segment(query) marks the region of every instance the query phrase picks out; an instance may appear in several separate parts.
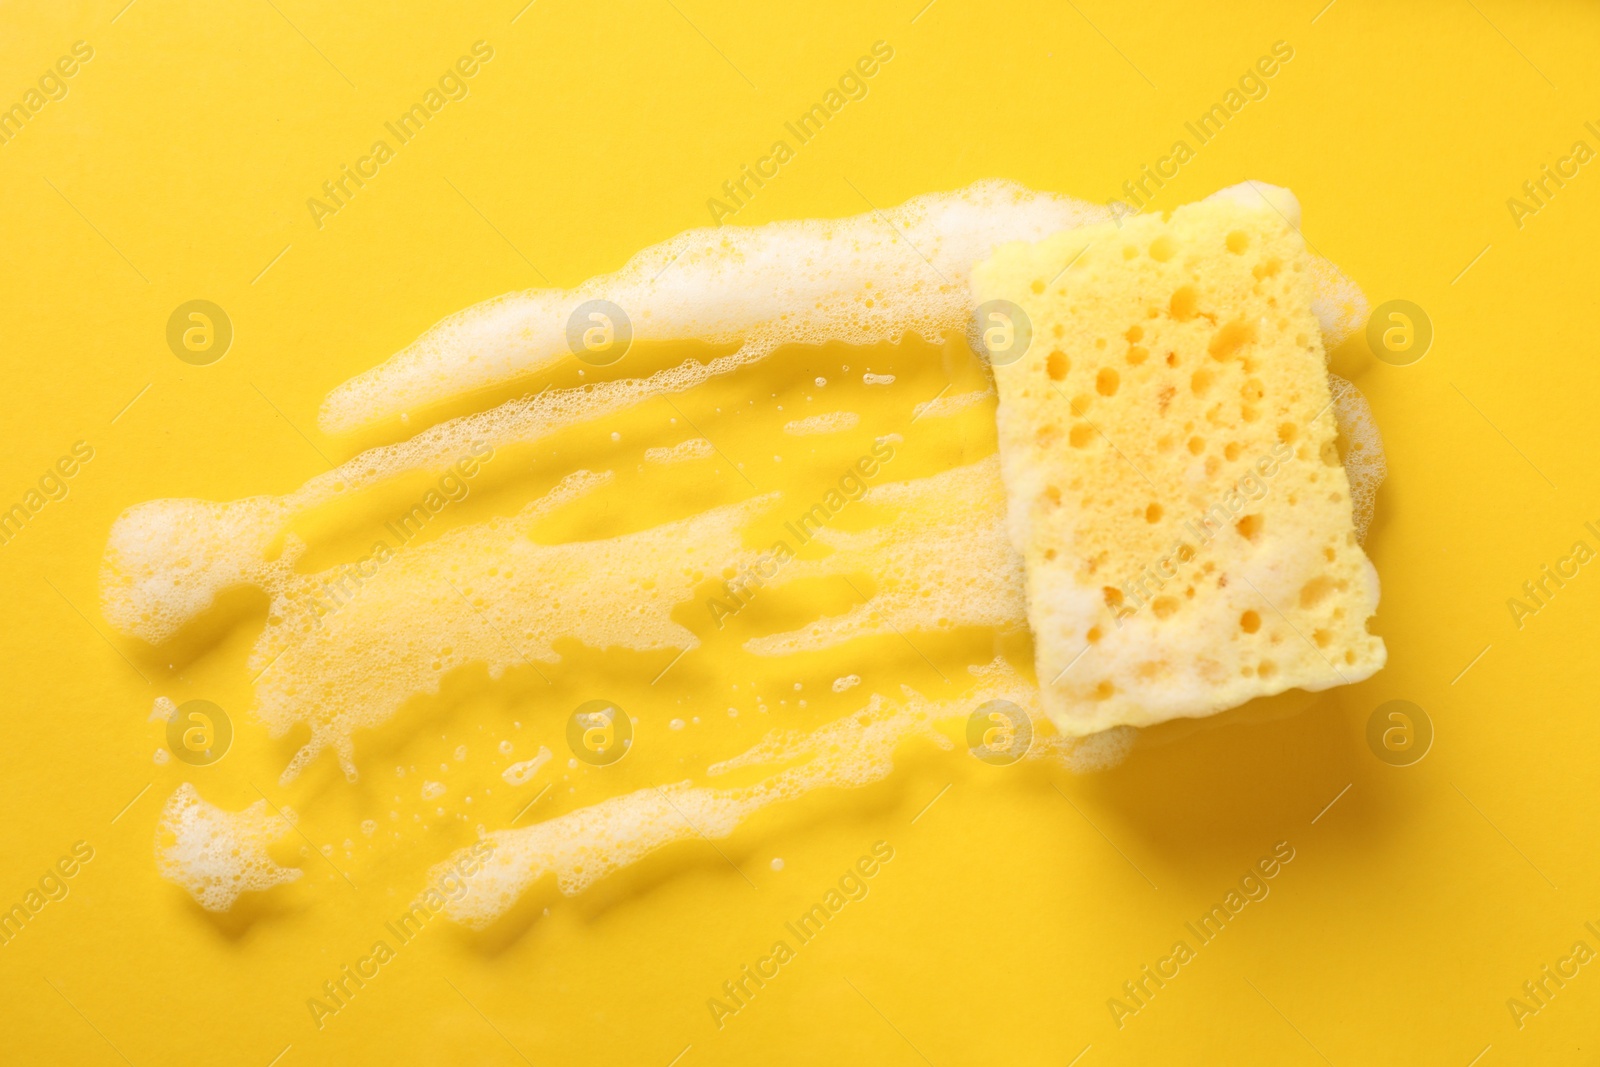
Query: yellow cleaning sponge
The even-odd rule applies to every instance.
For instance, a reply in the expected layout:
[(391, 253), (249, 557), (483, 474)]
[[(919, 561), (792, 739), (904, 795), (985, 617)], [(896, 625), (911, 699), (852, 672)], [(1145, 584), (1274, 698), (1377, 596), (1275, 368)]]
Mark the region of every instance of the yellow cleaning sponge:
[(1384, 664), (1385, 647), (1366, 627), (1378, 601), (1378, 580), (1353, 527), (1351, 491), (1336, 444), (1337, 430), (1318, 319), (1312, 309), (1314, 261), (1289, 219), (1299, 217), (1292, 194), (1254, 183), (1163, 215), (1143, 215), (1002, 246), (974, 272), (978, 301), (1010, 301), (1028, 316), (1032, 339), (1020, 359), (996, 357), (999, 439), (1012, 539), (1025, 560), (1028, 610), (1045, 708), (1062, 732), (1079, 736), (1119, 725), (1146, 725), (1181, 716), (1203, 716), (1293, 687), (1315, 690), (1364, 679)]

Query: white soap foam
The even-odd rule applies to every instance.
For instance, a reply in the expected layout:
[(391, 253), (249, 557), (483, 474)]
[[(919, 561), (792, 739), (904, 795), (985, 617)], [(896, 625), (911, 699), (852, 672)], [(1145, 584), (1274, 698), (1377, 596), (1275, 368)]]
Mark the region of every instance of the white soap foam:
[(859, 424), (861, 418), (857, 412), (839, 411), (811, 416), (787, 422), (783, 428), (785, 433), (797, 436), (828, 434), (843, 432), (853, 428)]
[[(898, 701), (874, 694), (862, 709), (813, 731), (774, 730), (746, 752), (707, 768), (711, 778), (749, 767), (782, 768), (746, 787), (718, 788), (681, 782), (620, 795), (523, 829), (498, 830), (482, 835), (494, 845), (493, 856), (474, 877), (471, 892), (447, 904), (446, 914), (470, 928), (488, 927), (546, 874), (553, 874), (560, 892), (574, 896), (601, 878), (677, 841), (725, 838), (758, 810), (825, 788), (858, 788), (886, 778), (893, 770), (896, 751), (902, 742), (916, 737), (947, 751), (954, 745), (935, 725), (964, 720), (972, 710), (991, 699), (1011, 700), (1038, 722), (1043, 722), (1036, 689), (1001, 659), (984, 667), (971, 669), (979, 683), (962, 698), (938, 703), (906, 688)], [(1058, 739), (1038, 746), (1036, 758), (1054, 758), (1074, 770), (1097, 770), (1113, 764), (1127, 752), (1129, 730), (1110, 738)], [(449, 870), (468, 850), (461, 850), (434, 873)]]
[(101, 564), (102, 610), (117, 631), (155, 643), (167, 639), (229, 587), (252, 585), (264, 588), (292, 581), (293, 566), (305, 547), (290, 536), (275, 559), (271, 551), (295, 517), (333, 500), (413, 472), (438, 472), (492, 454), (492, 449), (537, 440), (556, 431), (634, 407), (647, 398), (688, 389), (737, 365), (737, 355), (703, 365), (692, 360), (644, 379), (625, 379), (566, 390), (551, 390), (435, 426), (406, 441), (372, 449), (304, 483), (298, 490), (280, 497), (256, 497), (221, 503), (189, 499), (155, 500), (128, 507), (113, 524)]
[(938, 396), (931, 400), (917, 404), (913, 412), (913, 419), (925, 417), (938, 418), (952, 417), (973, 406), (996, 396), (993, 387), (985, 390), (973, 391), (946, 396)]
[(1343, 450), (1344, 468), (1349, 482), (1355, 530), (1358, 540), (1364, 543), (1375, 512), (1377, 491), (1387, 474), (1386, 458), (1377, 424), (1366, 398), (1354, 384), (1330, 373), (1329, 386)]
[(525, 784), (533, 778), (542, 766), (552, 758), (552, 754), (547, 747), (541, 746), (537, 754), (531, 759), (512, 764), (504, 769), (501, 773), (502, 778), (509, 784), (515, 786)]
[(211, 911), (227, 911), (241, 892), (265, 890), (301, 877), (300, 869), (280, 867), (267, 853), (267, 845), (292, 829), (289, 822), (269, 810), (265, 799), (258, 800), (240, 812), (228, 812), (204, 800), (190, 783), (182, 783), (170, 797), (161, 814), (156, 836), (156, 855), (159, 874), (187, 890), (202, 907)]
[(704, 438), (690, 438), (674, 446), (647, 448), (644, 454), (646, 461), (657, 464), (666, 465), (708, 458), (715, 455), (715, 449), (711, 442)]
[(462, 527), (398, 554), (337, 611), (317, 619), (294, 604), (277, 611), (280, 624), (264, 632), (251, 659), (257, 680), (258, 714), (276, 737), (303, 721), (311, 726), (311, 737), (284, 772), (285, 783), (326, 747), (333, 747), (348, 778), (356, 778), (351, 734), (384, 723), (411, 698), (437, 693), (446, 674), (459, 668), (480, 663), (494, 679), (513, 667), (560, 662), (554, 642), (573, 639), (593, 649), (686, 650), (699, 643), (670, 613), (708, 576), (749, 563), (757, 554), (741, 545), (740, 530), (752, 515), (773, 503), (775, 494), (724, 507), (643, 531), (602, 540), (545, 545), (531, 540), (530, 528), (552, 506), (580, 490), (559, 488), (516, 515)]
[[(391, 359), (333, 389), (323, 404), (318, 424), (329, 433), (347, 432), (400, 412), (549, 368), (570, 356), (566, 325), (581, 303), (603, 298), (624, 309), (635, 341), (698, 340), (714, 344), (744, 343), (746, 361), (762, 358), (779, 343), (868, 345), (916, 334), (936, 344), (950, 331), (964, 331), (971, 308), (969, 272), (999, 244), (1019, 240), (1035, 241), (1056, 231), (1110, 219), (1111, 211), (1099, 205), (991, 178), (953, 192), (925, 194), (896, 207), (837, 220), (780, 221), (754, 227), (726, 226), (688, 231), (636, 254), (619, 272), (594, 278), (570, 290), (542, 289), (507, 294), (449, 316)], [(1319, 271), (1318, 281), (1331, 287), (1323, 320), (1335, 343), (1360, 326), (1359, 291), (1338, 273)], [(1219, 195), (1266, 196), (1298, 217), (1298, 205), (1287, 191), (1253, 181)]]
[(868, 386), (885, 385), (892, 384), (896, 379), (896, 375), (890, 374), (876, 374), (868, 372), (863, 374), (863, 383)]
[(997, 455), (923, 479), (880, 485), (863, 494), (861, 503), (893, 509), (891, 518), (862, 532), (825, 527), (814, 538), (835, 551), (821, 560), (793, 560), (774, 581), (779, 584), (804, 578), (860, 572), (870, 574), (877, 587), (870, 599), (842, 615), (826, 617), (798, 630), (752, 639), (744, 646), (756, 655), (784, 655), (825, 648), (860, 637), (971, 626), (1014, 628), (1026, 622), (1022, 563), (1005, 534), (1006, 504)]
[(836, 693), (842, 693), (861, 683), (861, 676), (854, 674), (849, 674), (835, 679), (832, 684), (832, 691)]
[(328, 394), (318, 421), (326, 432), (347, 432), (393, 414), (543, 369), (570, 357), (566, 323), (580, 304), (600, 297), (620, 306), (629, 318), (634, 342), (696, 339), (715, 344), (763, 340), (768, 351), (776, 341), (815, 344), (830, 340), (859, 345), (897, 341), (910, 332), (937, 344), (949, 329), (962, 327), (969, 311), (968, 274), (996, 245), (1108, 218), (1108, 208), (1067, 197), (1032, 191), (1014, 182), (987, 180), (957, 191), (919, 196), (898, 207), (837, 220), (782, 221), (755, 227), (726, 226), (688, 231), (639, 253), (617, 273), (592, 279), (571, 290), (530, 290), (498, 297), (445, 319), (387, 362), (348, 381)]

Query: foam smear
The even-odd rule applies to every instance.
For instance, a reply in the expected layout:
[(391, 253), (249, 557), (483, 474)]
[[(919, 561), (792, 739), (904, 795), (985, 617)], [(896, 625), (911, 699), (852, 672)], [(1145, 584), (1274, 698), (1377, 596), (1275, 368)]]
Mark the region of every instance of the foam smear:
[(269, 811), (266, 799), (258, 800), (240, 812), (228, 812), (203, 799), (191, 783), (182, 783), (170, 797), (161, 814), (156, 836), (156, 855), (159, 874), (185, 889), (205, 910), (221, 912), (229, 909), (241, 892), (265, 890), (301, 877), (300, 869), (280, 867), (266, 852), (269, 845), (292, 828), (282, 816)]
[(1376, 493), (1387, 473), (1386, 457), (1375, 418), (1365, 397), (1353, 383), (1330, 373), (1329, 385), (1353, 508), (1353, 520), (1357, 539), (1364, 544), (1375, 512)]
[(642, 379), (620, 379), (567, 390), (550, 390), (434, 426), (401, 443), (373, 448), (308, 481), (292, 493), (221, 502), (186, 499), (158, 499), (127, 508), (113, 524), (101, 564), (101, 607), (108, 622), (120, 632), (155, 644), (166, 640), (228, 588), (247, 585), (264, 586), (291, 571), (297, 547), (291, 544), (275, 559), (272, 551), (296, 517), (336, 499), (415, 472), (440, 473), (505, 446), (533, 442), (566, 428), (630, 409), (651, 398), (684, 391), (745, 364), (765, 349), (747, 347), (704, 365), (693, 360)]
[(952, 417), (971, 407), (995, 396), (993, 387), (983, 390), (973, 391), (946, 396), (942, 396), (917, 404), (913, 413), (913, 419), (924, 417), (939, 418)]
[(515, 763), (505, 768), (501, 773), (502, 778), (509, 784), (514, 786), (525, 784), (533, 778), (545, 763), (552, 759), (552, 754), (546, 746), (541, 746), (537, 754), (531, 759)]
[[(747, 752), (707, 768), (712, 778), (746, 767), (783, 768), (748, 786), (725, 788), (679, 783), (624, 794), (523, 829), (496, 830), (484, 836), (494, 844), (493, 859), (475, 876), (471, 892), (447, 905), (447, 914), (458, 923), (481, 929), (500, 917), (545, 874), (553, 874), (560, 892), (574, 896), (601, 878), (673, 843), (701, 838), (724, 839), (756, 811), (826, 788), (860, 788), (887, 777), (893, 771), (895, 752), (902, 742), (916, 737), (946, 751), (954, 746), (936, 725), (964, 718), (976, 707), (989, 700), (1008, 699), (1041, 723), (1036, 688), (999, 659), (984, 667), (971, 669), (978, 684), (961, 699), (937, 703), (907, 688), (897, 701), (875, 694), (862, 709), (812, 732), (774, 731)], [(1130, 749), (1132, 730), (1087, 739), (1056, 739), (1033, 746), (1030, 757), (1056, 760), (1075, 771), (1099, 770), (1119, 762)]]
[[(1109, 208), (1001, 180), (984, 180), (957, 191), (918, 196), (897, 207), (836, 220), (805, 220), (691, 230), (638, 253), (619, 272), (591, 279), (571, 290), (543, 289), (507, 294), (451, 315), (389, 360), (333, 389), (324, 402), (318, 423), (327, 433), (347, 432), (419, 406), (547, 369), (570, 354), (566, 325), (581, 303), (606, 298), (628, 315), (634, 341), (698, 340), (714, 344), (744, 342), (746, 359), (759, 359), (781, 343), (868, 345), (916, 334), (935, 344), (951, 331), (964, 331), (971, 308), (969, 272), (1000, 243), (1038, 240), (1050, 233), (1111, 218)], [(1334, 345), (1359, 326), (1366, 310), (1358, 289), (1332, 266), (1317, 264), (1318, 309)]]
[(786, 434), (798, 436), (839, 433), (853, 428), (861, 422), (858, 412), (838, 411), (811, 416), (787, 422), (783, 428)]
[(581, 303), (601, 297), (621, 307), (629, 319), (634, 341), (700, 340), (719, 345), (765, 336), (788, 343), (818, 344), (829, 340), (858, 345), (900, 340), (908, 332), (938, 343), (948, 329), (962, 327), (969, 310), (968, 273), (999, 242), (1027, 239), (1110, 217), (1104, 206), (1029, 189), (1014, 182), (987, 180), (954, 192), (919, 196), (896, 208), (835, 220), (781, 221), (755, 227), (726, 226), (688, 231), (636, 254), (619, 272), (591, 279), (571, 290), (542, 289), (508, 294), (455, 314), (438, 324), (387, 362), (338, 386), (326, 399), (318, 422), (326, 432), (343, 433), (410, 409), (547, 368), (569, 355), (566, 323)]
[(653, 447), (645, 450), (645, 461), (655, 464), (666, 465), (708, 458), (715, 454), (715, 449), (711, 442), (704, 438), (690, 438), (674, 446), (666, 447)]
[(859, 637), (970, 626), (1017, 627), (1025, 623), (1022, 563), (1005, 534), (1006, 504), (997, 455), (929, 477), (875, 487), (861, 496), (864, 504), (896, 509), (885, 523), (859, 532), (822, 527), (814, 538), (834, 551), (821, 560), (795, 560), (780, 573), (779, 582), (862, 571), (872, 576), (877, 586), (871, 598), (843, 615), (823, 618), (801, 629), (752, 639), (744, 646), (754, 654), (770, 656), (822, 649)]
[(771, 494), (635, 533), (594, 541), (543, 545), (531, 539), (531, 527), (553, 505), (549, 497), (531, 503), (520, 514), (462, 527), (396, 555), (340, 609), (317, 618), (300, 605), (277, 612), (284, 620), (264, 633), (251, 662), (259, 672), (257, 713), (275, 737), (306, 721), (313, 734), (283, 774), (286, 783), (326, 747), (333, 747), (348, 778), (356, 778), (351, 737), (356, 729), (381, 725), (413, 697), (437, 693), (446, 674), (467, 665), (483, 665), (494, 679), (513, 666), (560, 662), (554, 643), (563, 638), (597, 649), (619, 648), (640, 651), (694, 648), (699, 639), (669, 616), (675, 605), (690, 598), (695, 585), (729, 565), (742, 566), (756, 555), (741, 546), (740, 529), (754, 513), (773, 502)]

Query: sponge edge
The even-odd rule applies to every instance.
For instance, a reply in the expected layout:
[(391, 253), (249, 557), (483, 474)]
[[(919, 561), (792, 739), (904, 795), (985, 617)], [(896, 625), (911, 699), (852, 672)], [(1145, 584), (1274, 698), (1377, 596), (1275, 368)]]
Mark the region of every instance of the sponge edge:
[(1315, 294), (1323, 288), (1316, 263), (1295, 227), (1299, 205), (1287, 191), (1253, 183), (1164, 215), (1144, 215), (1004, 246), (974, 272), (976, 300), (1009, 299), (1030, 316), (1034, 341), (1021, 360), (994, 368), (999, 394), (997, 418), (1010, 533), (1025, 562), (1028, 614), (1045, 708), (1062, 733), (1083, 735), (1118, 725), (1142, 726), (1184, 716), (1203, 716), (1294, 687), (1315, 690), (1364, 679), (1384, 664), (1385, 648), (1366, 628), (1378, 602), (1378, 577), (1357, 541), (1351, 488), (1336, 445), (1338, 433)]

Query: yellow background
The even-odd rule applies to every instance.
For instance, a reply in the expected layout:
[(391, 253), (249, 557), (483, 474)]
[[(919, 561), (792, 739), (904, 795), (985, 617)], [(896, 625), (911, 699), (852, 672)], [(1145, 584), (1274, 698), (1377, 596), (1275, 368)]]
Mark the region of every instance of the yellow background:
[[(96, 55), (0, 154), (4, 230), (0, 496), (8, 506), (80, 438), (96, 456), (0, 555), (8, 731), (0, 777), (0, 903), (9, 908), (79, 839), (96, 855), (0, 955), (1, 1061), (21, 1064), (676, 1063), (1305, 1063), (1591, 1063), (1600, 1034), (1600, 965), (1591, 963), (1519, 1030), (1505, 1003), (1600, 924), (1594, 644), (1600, 575), (1593, 563), (1518, 630), (1505, 602), (1600, 520), (1594, 461), (1594, 289), (1600, 186), (1593, 162), (1519, 229), (1505, 203), (1600, 120), (1593, 54), (1600, 13), (1574, 2), (1136, 4), (824, 3), (786, 6), (695, 1), (320, 5), (298, 0), (9, 4), (0, 19), (0, 101), (11, 103), (80, 38)], [(245, 656), (262, 620), (252, 601), (211, 646), (164, 654), (114, 635), (98, 612), (98, 558), (114, 516), (145, 498), (284, 492), (366, 444), (316, 431), (321, 396), (457, 309), (512, 288), (576, 282), (709, 217), (704, 203), (881, 38), (895, 59), (734, 221), (851, 214), (992, 175), (1105, 201), (1279, 40), (1295, 57), (1158, 198), (1166, 208), (1249, 177), (1291, 186), (1304, 202), (1306, 237), (1380, 301), (1409, 298), (1432, 316), (1434, 349), (1413, 367), (1378, 364), (1359, 338), (1335, 356), (1375, 406), (1391, 462), (1369, 548), (1382, 577), (1387, 669), (1278, 721), (1202, 729), (1093, 778), (910, 752), (887, 783), (760, 820), (718, 847), (692, 843), (580, 897), (477, 938), (438, 922), (319, 1030), (304, 1001), (361, 954), (421, 885), (427, 865), (521, 806), (500, 790), (475, 813), (396, 840), (355, 829), (393, 808), (389, 764), (437, 761), (463, 739), (501, 737), (512, 714), (555, 746), (563, 709), (479, 694), (356, 740), (363, 783), (348, 787), (326, 759), (289, 790), (275, 779), (297, 740), (271, 740), (250, 716)], [(160, 805), (183, 780), (235, 810), (263, 794), (303, 816), (281, 853), (307, 875), (217, 918), (155, 875), (151, 841)], [(896, 848), (870, 890), (719, 1030), (705, 1004), (878, 839)], [(320, 231), (304, 204), (478, 39), (496, 50), (469, 88)], [(1105, 1004), (1281, 840), (1296, 858), (1212, 945), (1119, 1030)], [(145, 718), (158, 694), (211, 699), (234, 711), (235, 749), (211, 768), (152, 763), (162, 732)], [(1365, 745), (1367, 716), (1388, 699), (1415, 701), (1435, 724), (1434, 748), (1414, 767), (1387, 767)], [(195, 297), (226, 308), (237, 336), (221, 363), (191, 368), (165, 346), (167, 315)], [(732, 684), (711, 652), (670, 698), (716, 705)], [(991, 448), (980, 439), (907, 461), (906, 477)], [(796, 668), (825, 692), (837, 659)], [(619, 681), (615, 700), (650, 701), (644, 681)], [(668, 708), (636, 706), (658, 734)], [(748, 495), (720, 482), (701, 502)], [(408, 777), (402, 823), (421, 809)], [(574, 672), (613, 670), (594, 655)]]

